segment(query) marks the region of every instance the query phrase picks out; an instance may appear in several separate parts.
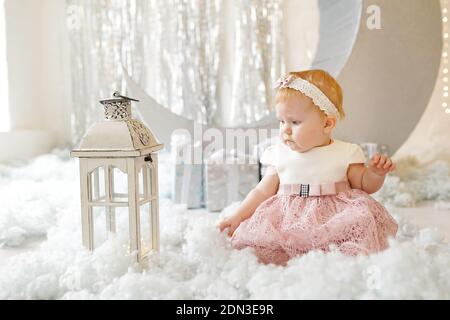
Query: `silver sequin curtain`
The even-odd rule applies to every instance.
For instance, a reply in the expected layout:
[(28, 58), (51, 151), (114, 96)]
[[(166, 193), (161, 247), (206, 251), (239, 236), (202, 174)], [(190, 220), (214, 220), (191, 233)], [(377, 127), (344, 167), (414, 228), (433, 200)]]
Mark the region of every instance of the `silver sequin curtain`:
[(274, 82), (284, 71), (284, 65), (282, 33), (282, 0), (235, 0), (236, 12), (235, 33), (236, 37), (235, 50), (235, 66), (232, 90), (231, 113), (231, 120), (235, 126), (250, 126), (255, 121), (260, 119), (269, 113), (267, 107), (272, 104), (275, 91), (273, 87)]
[(145, 66), (147, 72), (145, 83), (142, 83), (145, 90), (161, 104), (169, 108), (177, 114), (204, 124), (211, 123), (217, 111), (218, 99), (217, 87), (219, 79), (218, 74), (220, 51), (220, 15), (222, 0), (199, 1), (195, 0), (155, 0), (150, 2), (150, 9), (145, 13), (148, 24), (147, 33), (149, 40), (145, 52), (146, 59)]
[[(204, 124), (221, 124), (220, 115), (217, 111), (219, 106), (219, 68), (221, 56), (221, 34), (223, 25), (233, 21), (224, 21), (221, 12), (225, 0), (75, 0), (66, 0), (71, 60), (72, 98), (73, 109), (72, 122), (74, 142), (78, 142), (91, 124), (102, 118), (102, 109), (97, 100), (110, 96), (114, 90), (126, 91), (122, 67), (144, 88), (146, 92), (175, 113)], [(272, 83), (282, 73), (281, 12), (281, 0), (234, 0), (233, 4), (236, 15), (234, 32), (236, 37), (231, 98), (232, 104), (221, 108), (230, 110), (235, 125), (248, 123), (265, 115), (273, 94)]]

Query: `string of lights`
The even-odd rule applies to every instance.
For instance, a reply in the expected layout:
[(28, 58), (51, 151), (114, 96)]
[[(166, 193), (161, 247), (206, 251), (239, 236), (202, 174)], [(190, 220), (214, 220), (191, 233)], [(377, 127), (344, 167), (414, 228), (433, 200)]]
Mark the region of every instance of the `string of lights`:
[(442, 11), (443, 33), (443, 47), (442, 60), (442, 86), (443, 90), (442, 95), (442, 107), (445, 108), (445, 113), (450, 115), (450, 108), (448, 103), (449, 91), (449, 82), (448, 51), (448, 40), (449, 36), (448, 21), (448, 0), (441, 0)]

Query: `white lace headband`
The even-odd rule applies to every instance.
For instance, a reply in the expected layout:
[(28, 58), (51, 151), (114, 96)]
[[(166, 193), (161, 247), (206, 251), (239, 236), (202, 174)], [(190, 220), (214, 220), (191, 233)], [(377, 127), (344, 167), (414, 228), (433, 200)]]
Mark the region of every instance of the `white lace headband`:
[(292, 75), (288, 75), (277, 80), (275, 87), (276, 89), (283, 88), (290, 88), (299, 91), (307, 96), (312, 99), (315, 105), (316, 105), (328, 115), (335, 116), (338, 121), (340, 116), (337, 108), (321, 90), (313, 84), (301, 78), (297, 77), (297, 78)]

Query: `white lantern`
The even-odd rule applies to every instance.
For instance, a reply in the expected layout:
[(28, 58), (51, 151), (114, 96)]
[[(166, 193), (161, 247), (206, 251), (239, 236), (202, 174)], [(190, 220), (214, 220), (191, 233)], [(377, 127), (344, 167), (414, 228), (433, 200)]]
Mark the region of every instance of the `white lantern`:
[(105, 111), (105, 120), (92, 126), (85, 135), (78, 147), (71, 152), (71, 156), (80, 158), (81, 207), (82, 215), (82, 241), (84, 246), (92, 251), (105, 240), (109, 234), (121, 232), (126, 234), (129, 239), (129, 252), (134, 255), (137, 262), (141, 263), (146, 260), (147, 254), (152, 250), (159, 250), (158, 162), (157, 151), (162, 149), (163, 145), (158, 142), (150, 130), (141, 122), (131, 118), (131, 100), (138, 101), (121, 95), (115, 91), (114, 98), (100, 101)]

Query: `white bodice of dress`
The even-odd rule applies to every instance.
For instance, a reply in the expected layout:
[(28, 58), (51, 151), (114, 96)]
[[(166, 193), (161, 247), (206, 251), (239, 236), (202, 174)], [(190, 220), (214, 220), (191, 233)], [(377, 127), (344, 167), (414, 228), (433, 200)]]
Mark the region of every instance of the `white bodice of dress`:
[(363, 151), (359, 145), (334, 139), (332, 143), (326, 146), (316, 147), (306, 152), (293, 151), (289, 147), (282, 143), (275, 144), (267, 148), (264, 152), (261, 158), (261, 163), (275, 168), (280, 180), (280, 184), (314, 184), (343, 181), (347, 181), (347, 173), (348, 165), (352, 163), (364, 163), (366, 159)]

